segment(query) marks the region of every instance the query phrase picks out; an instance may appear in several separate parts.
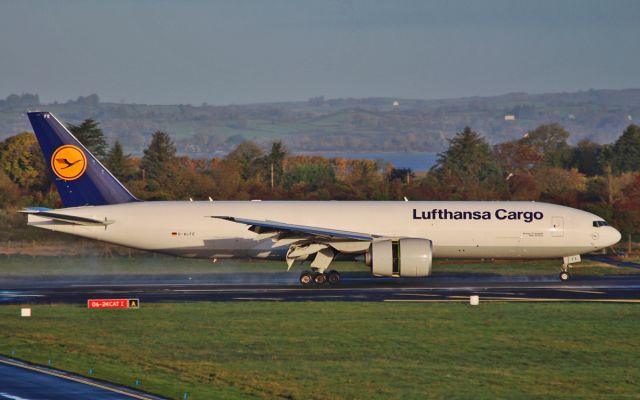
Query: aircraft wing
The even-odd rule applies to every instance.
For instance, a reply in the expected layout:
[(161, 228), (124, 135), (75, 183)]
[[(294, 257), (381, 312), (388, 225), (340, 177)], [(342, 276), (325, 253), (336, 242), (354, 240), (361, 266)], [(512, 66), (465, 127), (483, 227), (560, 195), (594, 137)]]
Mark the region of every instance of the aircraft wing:
[(274, 232), (286, 234), (294, 234), (308, 236), (311, 238), (326, 239), (348, 239), (360, 241), (371, 241), (378, 236), (366, 233), (345, 231), (312, 226), (297, 225), (268, 220), (257, 220), (226, 216), (213, 216), (211, 217), (247, 225), (251, 231), (258, 233), (267, 233)]
[(115, 221), (105, 220), (101, 220), (92, 218), (76, 216), (53, 212), (48, 209), (42, 208), (30, 208), (20, 211), (23, 213), (51, 219), (57, 221), (71, 224), (88, 226), (89, 225), (97, 225), (104, 226), (112, 224)]

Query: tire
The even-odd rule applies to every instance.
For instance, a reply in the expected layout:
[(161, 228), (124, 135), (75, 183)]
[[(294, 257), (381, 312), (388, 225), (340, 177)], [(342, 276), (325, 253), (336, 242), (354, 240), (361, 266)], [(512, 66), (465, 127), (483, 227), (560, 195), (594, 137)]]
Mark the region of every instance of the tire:
[(337, 285), (340, 283), (341, 279), (341, 277), (338, 271), (332, 270), (327, 275), (327, 282), (331, 285)]
[(569, 280), (570, 278), (570, 276), (569, 272), (563, 271), (559, 274), (559, 277), (560, 281), (565, 282)]
[(327, 281), (327, 276), (324, 274), (319, 272), (315, 272), (313, 276), (313, 282), (317, 285), (322, 285), (326, 283)]
[(311, 272), (307, 271), (303, 271), (305, 272), (302, 272), (299, 278), (299, 280), (300, 284), (304, 287), (308, 287), (314, 284), (314, 278)]

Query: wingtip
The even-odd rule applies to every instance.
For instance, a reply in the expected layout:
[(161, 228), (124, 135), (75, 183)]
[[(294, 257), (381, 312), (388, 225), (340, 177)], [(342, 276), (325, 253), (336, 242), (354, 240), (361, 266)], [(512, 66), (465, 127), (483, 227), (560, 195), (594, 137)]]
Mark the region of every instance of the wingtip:
[(225, 220), (235, 222), (236, 220), (236, 218), (235, 217), (225, 216), (210, 216), (210, 218), (213, 218)]

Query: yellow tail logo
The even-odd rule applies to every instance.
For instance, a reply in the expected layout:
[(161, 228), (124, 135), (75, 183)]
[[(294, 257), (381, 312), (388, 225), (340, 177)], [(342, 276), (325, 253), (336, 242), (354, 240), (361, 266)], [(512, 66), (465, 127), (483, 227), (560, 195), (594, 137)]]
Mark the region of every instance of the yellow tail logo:
[(85, 172), (87, 164), (84, 152), (78, 147), (71, 145), (64, 145), (56, 149), (51, 158), (51, 165), (52, 169), (58, 178), (69, 181), (80, 178)]

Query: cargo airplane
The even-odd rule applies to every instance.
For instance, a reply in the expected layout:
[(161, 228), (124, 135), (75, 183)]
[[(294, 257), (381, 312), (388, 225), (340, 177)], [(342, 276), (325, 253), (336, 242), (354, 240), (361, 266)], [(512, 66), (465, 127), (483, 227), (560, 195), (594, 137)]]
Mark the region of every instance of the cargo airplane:
[(601, 218), (585, 211), (548, 203), (497, 201), (139, 201), (50, 112), (29, 112), (28, 116), (38, 140), (64, 206), (60, 209), (30, 208), (23, 210), (28, 216), (28, 225), (133, 248), (185, 257), (211, 259), (240, 258), (273, 259), (286, 261), (289, 268), (296, 262), (310, 260), (310, 269), (301, 273), (299, 282), (304, 286), (340, 283), (340, 274), (332, 267), (336, 259), (362, 259), (375, 276), (396, 277), (425, 277), (431, 275), (433, 258), (561, 259), (560, 280), (568, 281), (570, 264), (580, 261), (580, 255), (608, 247), (620, 241), (621, 234)]

